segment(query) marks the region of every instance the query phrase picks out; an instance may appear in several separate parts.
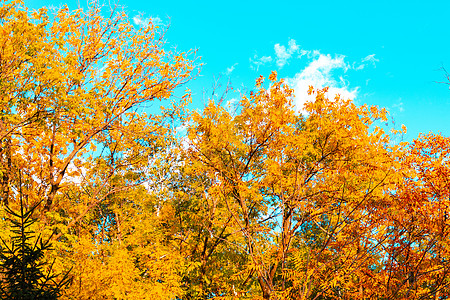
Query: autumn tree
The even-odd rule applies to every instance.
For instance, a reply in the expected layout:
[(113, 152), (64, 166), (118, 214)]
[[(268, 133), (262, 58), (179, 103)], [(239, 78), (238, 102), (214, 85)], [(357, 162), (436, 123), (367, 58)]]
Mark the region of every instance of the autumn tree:
[(449, 296), (449, 274), (450, 270), (448, 241), (449, 235), (449, 206), (450, 186), (448, 180), (450, 173), (449, 159), (450, 155), (450, 139), (441, 135), (431, 133), (426, 135), (422, 134), (406, 147), (406, 151), (400, 160), (400, 171), (403, 179), (392, 195), (393, 200), (385, 215), (385, 224), (387, 228), (386, 244), (381, 261), (383, 265), (383, 270), (379, 277), (375, 277), (371, 280), (376, 285), (382, 287), (377, 291), (388, 299), (441, 299)]
[[(73, 285), (63, 290), (62, 299), (206, 299), (210, 298), (317, 299), (440, 299), (448, 296), (448, 210), (449, 140), (439, 135), (422, 135), (410, 145), (391, 139), (405, 129), (386, 133), (382, 124), (387, 121), (388, 112), (373, 106), (357, 105), (351, 100), (327, 97), (327, 89), (308, 90), (315, 97), (300, 111), (295, 107), (293, 91), (273, 72), (266, 81), (260, 76), (252, 93), (241, 98), (234, 112), (223, 105), (227, 98), (211, 99), (202, 112), (188, 112), (189, 93), (174, 95), (175, 90), (195, 75), (196, 66), (193, 54), (168, 51), (164, 38), (165, 28), (159, 28), (150, 22), (144, 26), (133, 26), (119, 6), (107, 7), (93, 1), (86, 9), (71, 11), (66, 7), (50, 12), (45, 9), (31, 12), (19, 1), (0, 1), (0, 14), (0, 236), (6, 244), (14, 238), (7, 220), (8, 207), (21, 207), (39, 217), (32, 230), (51, 237), (55, 250), (50, 253), (55, 272), (63, 274), (72, 267)], [(186, 136), (177, 131), (182, 123), (187, 129)]]
[[(377, 238), (377, 207), (384, 206), (390, 201), (386, 192), (397, 179), (393, 170), (396, 147), (390, 147), (390, 137), (379, 127), (374, 127), (373, 122), (386, 120), (386, 112), (375, 107), (357, 106), (351, 101), (338, 98), (330, 100), (326, 97), (326, 89), (314, 91), (317, 99), (306, 104), (304, 115), (297, 113), (292, 103), (292, 90), (272, 72), (269, 89), (264, 88), (264, 79), (260, 78), (249, 98), (243, 96), (236, 116), (211, 101), (202, 113), (194, 113), (189, 131), (188, 161), (192, 174), (207, 176), (209, 187), (203, 200), (210, 211), (222, 206), (220, 216), (208, 220), (222, 228), (225, 223), (230, 236), (220, 239), (246, 257), (245, 267), (234, 275), (242, 284), (229, 289), (228, 294), (248, 295), (248, 279), (256, 280), (263, 298), (288, 297), (306, 299), (322, 296), (339, 297), (363, 293), (358, 280), (359, 272), (369, 267), (374, 252), (382, 246), (382, 241)], [(219, 231), (209, 230), (211, 239), (218, 238)]]
[(182, 139), (173, 152), (158, 163), (159, 167), (157, 177), (162, 184), (154, 192), (159, 197), (164, 198), (166, 207), (170, 204), (172, 217), (166, 219), (171, 226), (172, 237), (180, 256), (185, 257), (186, 270), (183, 275), (182, 281), (186, 299), (207, 299), (239, 290), (239, 286), (243, 285), (254, 286), (250, 276), (244, 284), (233, 275), (242, 270), (248, 258), (232, 245), (236, 240), (237, 236), (233, 234), (235, 231), (232, 225), (232, 219), (227, 213), (227, 209), (224, 204), (218, 201), (211, 192), (214, 188), (214, 182), (207, 174), (201, 173), (196, 164), (191, 162)]
[[(87, 10), (79, 9), (71, 12), (66, 6), (50, 14), (45, 8), (31, 12), (19, 1), (1, 1), (0, 12), (0, 101), (1, 105), (0, 128), (0, 169), (3, 204), (17, 202), (18, 194), (11, 191), (22, 189), (25, 207), (32, 207), (42, 199), (44, 203), (37, 208), (42, 231), (56, 231), (54, 244), (60, 259), (55, 262), (55, 268), (62, 270), (76, 265), (73, 272), (78, 286), (67, 292), (79, 299), (94, 299), (98, 297), (124, 297), (142, 299), (149, 296), (136, 295), (136, 290), (152, 291), (151, 283), (159, 282), (166, 294), (162, 298), (173, 292), (174, 281), (163, 280), (155, 276), (147, 280), (148, 288), (131, 286), (152, 271), (143, 264), (135, 264), (136, 256), (129, 255), (132, 247), (124, 241), (139, 227), (135, 224), (127, 226), (130, 217), (143, 207), (145, 190), (141, 185), (148, 180), (150, 159), (171, 143), (170, 133), (174, 119), (182, 115), (187, 97), (174, 100), (173, 91), (191, 78), (195, 63), (188, 59), (189, 54), (165, 50), (164, 30), (149, 22), (146, 26), (136, 27), (130, 23), (126, 14), (117, 7), (105, 7), (96, 2), (91, 3)], [(156, 247), (158, 236), (153, 241), (144, 235), (142, 243), (150, 247)], [(121, 278), (113, 275), (114, 265), (124, 267)], [(96, 269), (104, 271), (103, 278), (96, 278)], [(128, 206), (135, 210), (127, 216), (125, 212)], [(138, 218), (137, 222), (151, 222), (151, 218), (147, 219)], [(22, 175), (22, 182), (17, 181), (19, 169)], [(147, 259), (153, 259), (147, 255), (141, 255)]]

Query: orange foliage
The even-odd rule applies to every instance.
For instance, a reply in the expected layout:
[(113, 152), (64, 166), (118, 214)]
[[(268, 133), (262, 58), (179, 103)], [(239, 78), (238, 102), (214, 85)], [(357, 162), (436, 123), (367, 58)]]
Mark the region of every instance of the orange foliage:
[[(164, 48), (164, 31), (151, 24), (138, 28), (131, 25), (125, 13), (114, 7), (105, 18), (100, 5), (94, 1), (87, 10), (70, 11), (65, 7), (50, 15), (45, 9), (30, 13), (20, 1), (0, 1), (0, 204), (15, 206), (19, 195), (24, 198), (28, 207), (40, 201), (38, 232), (48, 236), (53, 230), (55, 250), (47, 258), (55, 258), (54, 271), (61, 273), (73, 266), (73, 284), (64, 291), (64, 299), (198, 299), (214, 298), (291, 299), (441, 299), (449, 297), (449, 259), (450, 139), (439, 135), (422, 135), (411, 143), (395, 143), (395, 137), (405, 132), (406, 128), (386, 134), (381, 124), (387, 122), (388, 112), (375, 106), (356, 105), (352, 100), (327, 97), (327, 88), (307, 91), (316, 98), (306, 103), (302, 112), (295, 107), (293, 91), (274, 71), (266, 81), (262, 76), (257, 79), (254, 91), (240, 100), (234, 113), (211, 99), (202, 112), (187, 113), (189, 91), (178, 101), (172, 101), (174, 90), (192, 77), (195, 66), (190, 54), (167, 52)], [(0, 236), (7, 241), (10, 233), (3, 208), (0, 212)], [(179, 140), (173, 126), (186, 120), (187, 136)], [(147, 105), (161, 102), (163, 107), (150, 109)]]

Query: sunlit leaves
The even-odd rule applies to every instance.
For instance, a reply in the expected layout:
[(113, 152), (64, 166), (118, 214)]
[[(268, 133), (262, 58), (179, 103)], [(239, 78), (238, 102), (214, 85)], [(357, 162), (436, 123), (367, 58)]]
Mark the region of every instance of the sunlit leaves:
[[(367, 267), (371, 257), (369, 252), (381, 247), (377, 234), (377, 220), (376, 207), (389, 203), (388, 192), (396, 180), (394, 169), (396, 150), (390, 147), (389, 137), (379, 128), (370, 130), (375, 122), (386, 121), (386, 112), (375, 107), (357, 106), (350, 100), (337, 98), (330, 101), (326, 96), (327, 90), (310, 90), (317, 95), (315, 100), (306, 104), (304, 117), (295, 111), (292, 101), (292, 91), (273, 73), (269, 76), (270, 87), (265, 90), (262, 76), (257, 80), (256, 87), (249, 97), (243, 97), (236, 115), (231, 114), (211, 100), (202, 114), (194, 113), (193, 118), (194, 124), (189, 129), (189, 165), (193, 165), (196, 172), (208, 176), (212, 185), (208, 191), (208, 196), (226, 207), (225, 213), (231, 220), (230, 226), (234, 229), (232, 237), (241, 242), (234, 247), (248, 259), (244, 270), (237, 272), (237, 278), (243, 281), (246, 274), (258, 282), (263, 298), (278, 295), (309, 298), (314, 295), (333, 295), (334, 289), (353, 278), (358, 278), (358, 269)], [(295, 258), (294, 253), (303, 253), (303, 259), (307, 259), (307, 264)], [(350, 291), (354, 286), (344, 286)]]
[[(77, 288), (68, 289), (67, 295), (78, 299), (115, 298), (144, 299), (151, 296), (163, 299), (169, 294), (176, 295), (181, 293), (178, 274), (183, 271), (173, 266), (179, 258), (169, 254), (174, 249), (165, 240), (165, 233), (157, 234), (158, 224), (145, 235), (150, 223), (158, 219), (153, 210), (143, 205), (148, 196), (141, 185), (149, 180), (151, 158), (170, 146), (173, 140), (170, 134), (175, 117), (183, 117), (189, 96), (178, 102), (171, 100), (174, 89), (189, 79), (195, 66), (190, 53), (175, 53), (164, 49), (164, 29), (158, 29), (152, 25), (138, 28), (129, 23), (128, 17), (118, 6), (107, 9), (95, 1), (87, 9), (70, 11), (66, 6), (49, 13), (46, 9), (31, 13), (20, 1), (2, 1), (0, 13), (0, 139), (0, 161), (2, 201), (13, 203), (21, 192), (28, 206), (44, 199), (39, 211), (42, 231), (56, 230), (55, 245), (58, 249), (56, 267), (63, 269), (73, 265)], [(148, 108), (157, 100), (156, 107)]]

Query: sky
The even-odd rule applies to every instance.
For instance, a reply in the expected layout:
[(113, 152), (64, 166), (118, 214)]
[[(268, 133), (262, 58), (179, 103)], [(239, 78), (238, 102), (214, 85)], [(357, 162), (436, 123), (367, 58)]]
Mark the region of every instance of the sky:
[[(135, 26), (144, 26), (150, 20), (160, 26), (169, 26), (166, 36), (166, 48), (178, 51), (197, 50), (197, 55), (203, 65), (197, 78), (185, 85), (193, 91), (193, 107), (202, 107), (212, 92), (214, 86), (221, 84), (223, 90), (229, 80), (235, 92), (228, 95), (230, 100), (252, 89), (256, 79), (261, 75), (267, 78), (274, 69), (295, 91), (296, 106), (301, 107), (307, 98), (306, 90), (310, 84), (317, 88), (330, 86), (329, 97), (333, 97), (333, 93), (338, 93), (343, 97), (352, 99), (358, 104), (367, 104), (387, 108), (397, 129), (403, 124), (409, 129), (404, 139), (410, 141), (422, 133), (432, 132), (450, 136), (450, 86), (446, 84), (444, 68), (450, 71), (450, 28), (447, 21), (450, 14), (450, 1), (387, 1), (383, 0), (375, 1), (246, 1), (131, 1), (121, 0), (119, 5), (123, 6)], [(85, 5), (85, 1), (35, 0), (25, 0), (25, 6), (36, 8), (67, 4), (71, 10)]]

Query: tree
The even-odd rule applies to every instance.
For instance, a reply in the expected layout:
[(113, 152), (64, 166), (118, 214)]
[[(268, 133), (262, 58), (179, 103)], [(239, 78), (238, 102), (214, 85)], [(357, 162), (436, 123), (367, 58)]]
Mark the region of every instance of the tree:
[[(11, 191), (22, 188), (25, 208), (33, 207), (45, 199), (36, 209), (39, 219), (37, 226), (44, 235), (56, 231), (52, 239), (56, 255), (55, 269), (62, 272), (71, 262), (78, 290), (70, 289), (66, 293), (77, 293), (95, 280), (94, 275), (86, 282), (83, 274), (95, 274), (99, 266), (110, 266), (107, 272), (112, 272), (113, 265), (129, 266), (129, 272), (122, 272), (122, 282), (137, 282), (147, 271), (133, 260), (133, 256), (127, 257), (127, 234), (138, 236), (143, 232), (126, 231), (127, 216), (122, 209), (131, 206), (133, 214), (139, 214), (138, 210), (145, 199), (142, 184), (148, 181), (151, 170), (149, 161), (163, 149), (169, 147), (173, 138), (171, 134), (176, 119), (184, 114), (184, 107), (189, 99), (188, 93), (177, 101), (173, 96), (173, 91), (194, 76), (195, 63), (190, 59), (191, 53), (178, 53), (164, 50), (164, 30), (149, 22), (147, 26), (135, 27), (130, 23), (126, 14), (117, 7), (106, 8), (93, 1), (87, 10), (78, 9), (72, 12), (65, 7), (51, 14), (45, 9), (30, 13), (20, 1), (2, 1), (0, 13), (0, 69), (0, 148), (0, 164), (3, 203), (18, 203), (18, 194)], [(111, 285), (117, 287), (114, 292), (104, 279), (105, 285), (97, 288), (109, 296), (128, 292), (123, 284)], [(94, 294), (80, 293), (78, 299), (96, 299)], [(171, 285), (164, 280), (167, 293), (174, 293)], [(162, 107), (149, 107), (153, 103), (161, 103)], [(108, 234), (98, 235), (99, 228)], [(154, 247), (159, 241), (150, 241)], [(152, 219), (140, 220), (149, 223)], [(19, 183), (19, 169), (22, 179)]]
[[(151, 23), (138, 27), (131, 24), (119, 7), (104, 7), (93, 1), (86, 10), (70, 11), (65, 7), (50, 13), (45, 9), (30, 13), (21, 1), (0, 1), (0, 197), (4, 209), (0, 209), (0, 238), (6, 242), (19, 239), (9, 232), (8, 214), (16, 214), (8, 207), (20, 207), (21, 242), (4, 250), (2, 257), (9, 286), (4, 295), (17, 287), (17, 263), (29, 259), (33, 277), (18, 288), (36, 287), (51, 298), (60, 293), (62, 299), (202, 299), (228, 297), (276, 299), (437, 299), (448, 296), (448, 145), (448, 139), (437, 135), (422, 136), (409, 145), (390, 139), (401, 131), (386, 133), (380, 124), (387, 121), (387, 111), (340, 98), (328, 99), (326, 89), (308, 91), (316, 97), (299, 112), (293, 104), (293, 91), (272, 72), (267, 83), (261, 76), (250, 95), (243, 96), (234, 113), (223, 107), (224, 96), (217, 102), (211, 100), (202, 112), (188, 112), (189, 92), (175, 98), (174, 91), (195, 75), (196, 65), (191, 53), (167, 52), (164, 38), (165, 31)], [(49, 237), (55, 250), (45, 253), (54, 271), (63, 274), (72, 266), (73, 284), (45, 285), (54, 278), (42, 271), (45, 266), (36, 262), (51, 245), (40, 238), (32, 245), (25, 229)], [(186, 121), (188, 135), (181, 139), (176, 127)]]
[[(189, 157), (184, 165), (190, 165), (192, 174), (207, 176), (211, 186), (206, 192), (209, 210), (222, 206), (221, 217), (210, 222), (223, 225), (223, 220), (230, 220), (228, 231), (233, 233), (234, 237), (225, 239), (228, 245), (246, 257), (246, 267), (235, 275), (243, 283), (253, 277), (258, 284), (263, 298), (280, 297), (291, 297), (304, 299), (322, 296), (339, 297), (362, 293), (357, 278), (361, 270), (369, 268), (371, 255), (383, 245), (376, 235), (378, 217), (376, 210), (390, 201), (386, 193), (396, 180), (396, 175), (393, 170), (396, 147), (389, 147), (389, 137), (378, 127), (371, 131), (372, 124), (378, 120), (385, 120), (386, 112), (375, 107), (357, 107), (349, 100), (325, 98), (326, 89), (316, 91), (316, 99), (305, 106), (306, 112), (304, 116), (296, 113), (292, 103), (292, 92), (273, 72), (270, 76), (270, 89), (263, 88), (263, 78), (258, 79), (255, 89), (248, 98), (243, 96), (237, 115), (232, 115), (223, 108), (211, 101), (202, 114), (194, 112), (189, 130)], [(239, 292), (248, 295), (248, 287), (241, 285)], [(211, 238), (217, 238), (217, 232), (210, 231)]]
[[(20, 156), (27, 162), (27, 174), (38, 174), (47, 186), (43, 193), (46, 199), (45, 208), (51, 210), (54, 198), (64, 185), (64, 177), (80, 177), (79, 170), (96, 163), (96, 159), (106, 157), (110, 160), (109, 178), (125, 166), (136, 166), (145, 156), (144, 150), (152, 152), (155, 147), (143, 147), (147, 145), (155, 145), (167, 129), (164, 125), (165, 117), (179, 113), (179, 108), (163, 109), (161, 116), (137, 113), (143, 103), (170, 98), (173, 89), (183, 83), (189, 76), (193, 65), (182, 55), (172, 55), (161, 50), (164, 43), (162, 33), (159, 37), (153, 24), (137, 30), (127, 21), (125, 14), (112, 10), (109, 18), (100, 17), (101, 7), (94, 3), (86, 14), (81, 9), (71, 14), (66, 8), (58, 11), (51, 24), (44, 9), (30, 19), (23, 21), (27, 26), (41, 29), (39, 40), (45, 42), (45, 46), (32, 45), (45, 50), (46, 61), (61, 62), (57, 65), (46, 65), (42, 56), (30, 52), (18, 65), (26, 70), (12, 70), (11, 72), (31, 73), (34, 77), (19, 73), (18, 79), (26, 82), (26, 88), (16, 86), (18, 97), (11, 91), (4, 90), (4, 118), (9, 120), (29, 115), (41, 117), (31, 126), (20, 126), (20, 131), (10, 122), (6, 124), (2, 136), (10, 138), (15, 152), (19, 149), (24, 153)], [(27, 16), (25, 11), (14, 11), (14, 6), (9, 8), (5, 26), (17, 27), (15, 16)], [(103, 148), (103, 156), (85, 155), (89, 148)], [(5, 47), (16, 48), (15, 44), (6, 36)], [(5, 61), (2, 65), (12, 64), (7, 57), (2, 57)], [(9, 28), (4, 29), (13, 32), (14, 38), (17, 31)], [(126, 160), (123, 156), (125, 149), (128, 153)], [(49, 76), (54, 81), (44, 82)]]
[(241, 271), (246, 263), (247, 257), (231, 245), (237, 241), (234, 232), (231, 219), (224, 204), (218, 201), (211, 192), (214, 187), (213, 181), (208, 175), (203, 173), (191, 161), (183, 146), (179, 145), (172, 154), (161, 161), (158, 169), (163, 183), (161, 189), (157, 191), (158, 196), (166, 199), (165, 204), (170, 206), (172, 211), (172, 217), (167, 219), (171, 225), (172, 237), (180, 256), (185, 257), (185, 262), (187, 267), (183, 277), (183, 285), (186, 292), (185, 299), (208, 299), (216, 296), (230, 293), (235, 294), (239, 290), (241, 285), (250, 286), (254, 285), (250, 277), (242, 282), (233, 275)]
[(406, 148), (405, 155), (401, 157), (401, 167), (399, 171), (404, 179), (395, 191), (391, 205), (387, 210), (386, 217), (386, 225), (389, 229), (387, 238), (389, 242), (383, 254), (384, 274), (376, 284), (382, 287), (380, 291), (386, 298), (393, 299), (403, 298), (408, 299), (441, 299), (449, 296), (449, 279), (450, 265), (448, 259), (450, 254), (448, 244), (449, 232), (449, 205), (450, 187), (448, 179), (450, 174), (450, 139), (436, 134), (421, 135)]
[[(16, 212), (7, 206), (5, 209), (9, 216), (8, 220), (11, 224), (13, 234), (10, 245), (1, 238), (3, 244), (0, 250), (0, 272), (3, 276), (0, 286), (0, 299), (25, 300), (45, 300), (58, 299), (61, 293), (62, 289), (70, 283), (69, 272), (58, 282), (56, 281), (57, 275), (52, 273), (52, 266), (48, 267), (43, 261), (45, 253), (51, 249), (50, 237), (44, 242), (41, 236), (35, 238), (34, 233), (31, 227), (37, 220), (33, 218), (33, 214), (38, 205), (35, 205), (25, 212), (21, 196), (20, 207), (20, 212)], [(44, 268), (49, 269), (45, 272)]]

